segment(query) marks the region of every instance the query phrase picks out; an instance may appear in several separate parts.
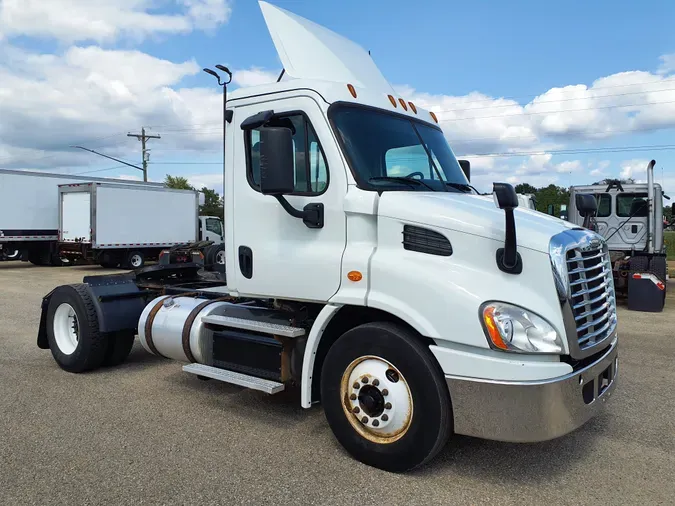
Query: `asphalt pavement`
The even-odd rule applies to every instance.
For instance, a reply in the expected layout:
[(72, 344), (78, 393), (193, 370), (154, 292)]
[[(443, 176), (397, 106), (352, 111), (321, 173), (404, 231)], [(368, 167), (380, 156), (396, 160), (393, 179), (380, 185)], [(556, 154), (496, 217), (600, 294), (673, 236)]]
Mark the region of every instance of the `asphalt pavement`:
[(137, 342), (126, 364), (79, 375), (60, 370), (48, 350), (37, 349), (36, 338), (41, 297), (58, 284), (80, 282), (85, 274), (112, 272), (96, 267), (36, 267), (26, 263), (4, 262), (0, 264), (0, 505), (98, 504), (293, 505), (371, 505), (544, 504), (643, 505), (675, 503), (675, 335), (675, 282), (669, 285), (670, 296), (663, 313), (638, 313), (619, 308), (620, 362), (617, 390), (602, 413), (573, 434), (543, 444), (508, 444), (455, 436), (437, 458), (421, 469), (403, 475), (384, 472), (355, 462), (336, 442), (319, 408), (301, 409), (297, 390), (271, 396), (214, 381), (204, 382), (182, 371), (179, 363), (152, 357)]

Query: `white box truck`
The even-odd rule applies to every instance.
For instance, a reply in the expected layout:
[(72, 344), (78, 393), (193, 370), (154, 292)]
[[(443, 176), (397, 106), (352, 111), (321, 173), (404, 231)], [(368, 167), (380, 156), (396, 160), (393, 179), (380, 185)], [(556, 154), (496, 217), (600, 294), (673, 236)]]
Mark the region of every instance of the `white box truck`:
[[(88, 276), (79, 284), (58, 286), (43, 298), (37, 346), (49, 350), (60, 367), (73, 374), (124, 361), (137, 335), (147, 352), (183, 363), (184, 372), (273, 394), (296, 387), (304, 409), (320, 403), (335, 437), (355, 459), (384, 470), (405, 471), (429, 461), (456, 433), (511, 442), (543, 441), (574, 431), (597, 413), (614, 392), (617, 382), (618, 346), (616, 305), (607, 244), (597, 233), (518, 205), (517, 193), (509, 183), (494, 183), (493, 196), (477, 195), (452, 151), (434, 114), (397, 94), (363, 48), (329, 30), (265, 2), (259, 2), (288, 79), (224, 94), (225, 280), (209, 280), (191, 263), (150, 266), (122, 276)], [(164, 211), (153, 216), (157, 223), (171, 223), (175, 213)]]
[(5, 259), (23, 259), (37, 265), (61, 265), (63, 260), (57, 255), (58, 238), (58, 185), (86, 182), (109, 182), (131, 186), (164, 187), (162, 183), (152, 183), (51, 173), (44, 172), (0, 169), (0, 242), (1, 256)]
[(135, 187), (104, 182), (88, 182), (62, 185), (58, 186), (59, 206), (59, 254), (68, 259), (83, 259), (107, 267), (142, 268), (147, 260), (156, 260), (162, 250), (180, 245), (191, 244), (201, 240), (208, 240), (222, 245), (222, 223), (219, 217), (199, 216), (200, 193), (195, 190), (181, 190), (162, 187)]

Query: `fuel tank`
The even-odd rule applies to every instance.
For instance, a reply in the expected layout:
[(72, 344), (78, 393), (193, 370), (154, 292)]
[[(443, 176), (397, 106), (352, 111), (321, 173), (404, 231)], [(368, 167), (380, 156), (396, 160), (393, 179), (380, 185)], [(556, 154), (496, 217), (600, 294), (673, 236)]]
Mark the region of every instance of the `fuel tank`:
[(201, 320), (206, 315), (222, 315), (233, 305), (228, 302), (191, 297), (171, 296), (160, 296), (149, 303), (143, 311), (140, 317), (138, 327), (138, 333), (142, 346), (149, 352), (155, 355), (183, 362), (195, 362), (205, 364), (209, 355), (211, 343), (207, 332)]

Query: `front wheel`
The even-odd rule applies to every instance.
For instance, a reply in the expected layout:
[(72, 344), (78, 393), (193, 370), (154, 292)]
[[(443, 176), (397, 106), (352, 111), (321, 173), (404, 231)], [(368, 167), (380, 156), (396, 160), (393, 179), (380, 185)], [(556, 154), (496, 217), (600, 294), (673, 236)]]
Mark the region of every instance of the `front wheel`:
[(341, 445), (356, 459), (368, 465), (389, 471), (398, 472), (413, 469), (431, 460), (445, 444), (452, 431), (452, 410), (447, 386), (437, 363), (426, 346), (419, 342), (414, 334), (401, 326), (389, 323), (368, 323), (348, 331), (335, 342), (326, 356), (321, 375), (321, 398), (328, 423)]

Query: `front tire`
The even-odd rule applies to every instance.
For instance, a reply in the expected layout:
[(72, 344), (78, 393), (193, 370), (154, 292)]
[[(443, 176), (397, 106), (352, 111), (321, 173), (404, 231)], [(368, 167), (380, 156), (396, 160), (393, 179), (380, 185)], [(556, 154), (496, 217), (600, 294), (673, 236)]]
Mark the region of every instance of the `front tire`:
[(452, 414), (450, 398), (444, 378), (433, 356), (411, 331), (393, 323), (378, 322), (361, 325), (346, 332), (331, 347), (325, 359), (321, 379), (321, 398), (327, 420), (338, 441), (354, 458), (365, 464), (388, 471), (401, 472), (423, 465), (434, 457), (446, 443), (452, 431)]
[(106, 336), (99, 332), (98, 319), (94, 303), (85, 285), (81, 284), (60, 286), (55, 290), (50, 299), (47, 314), (47, 334), (50, 350), (55, 360), (62, 369), (74, 373), (79, 373), (94, 369), (100, 366), (104, 360), (108, 342)]

